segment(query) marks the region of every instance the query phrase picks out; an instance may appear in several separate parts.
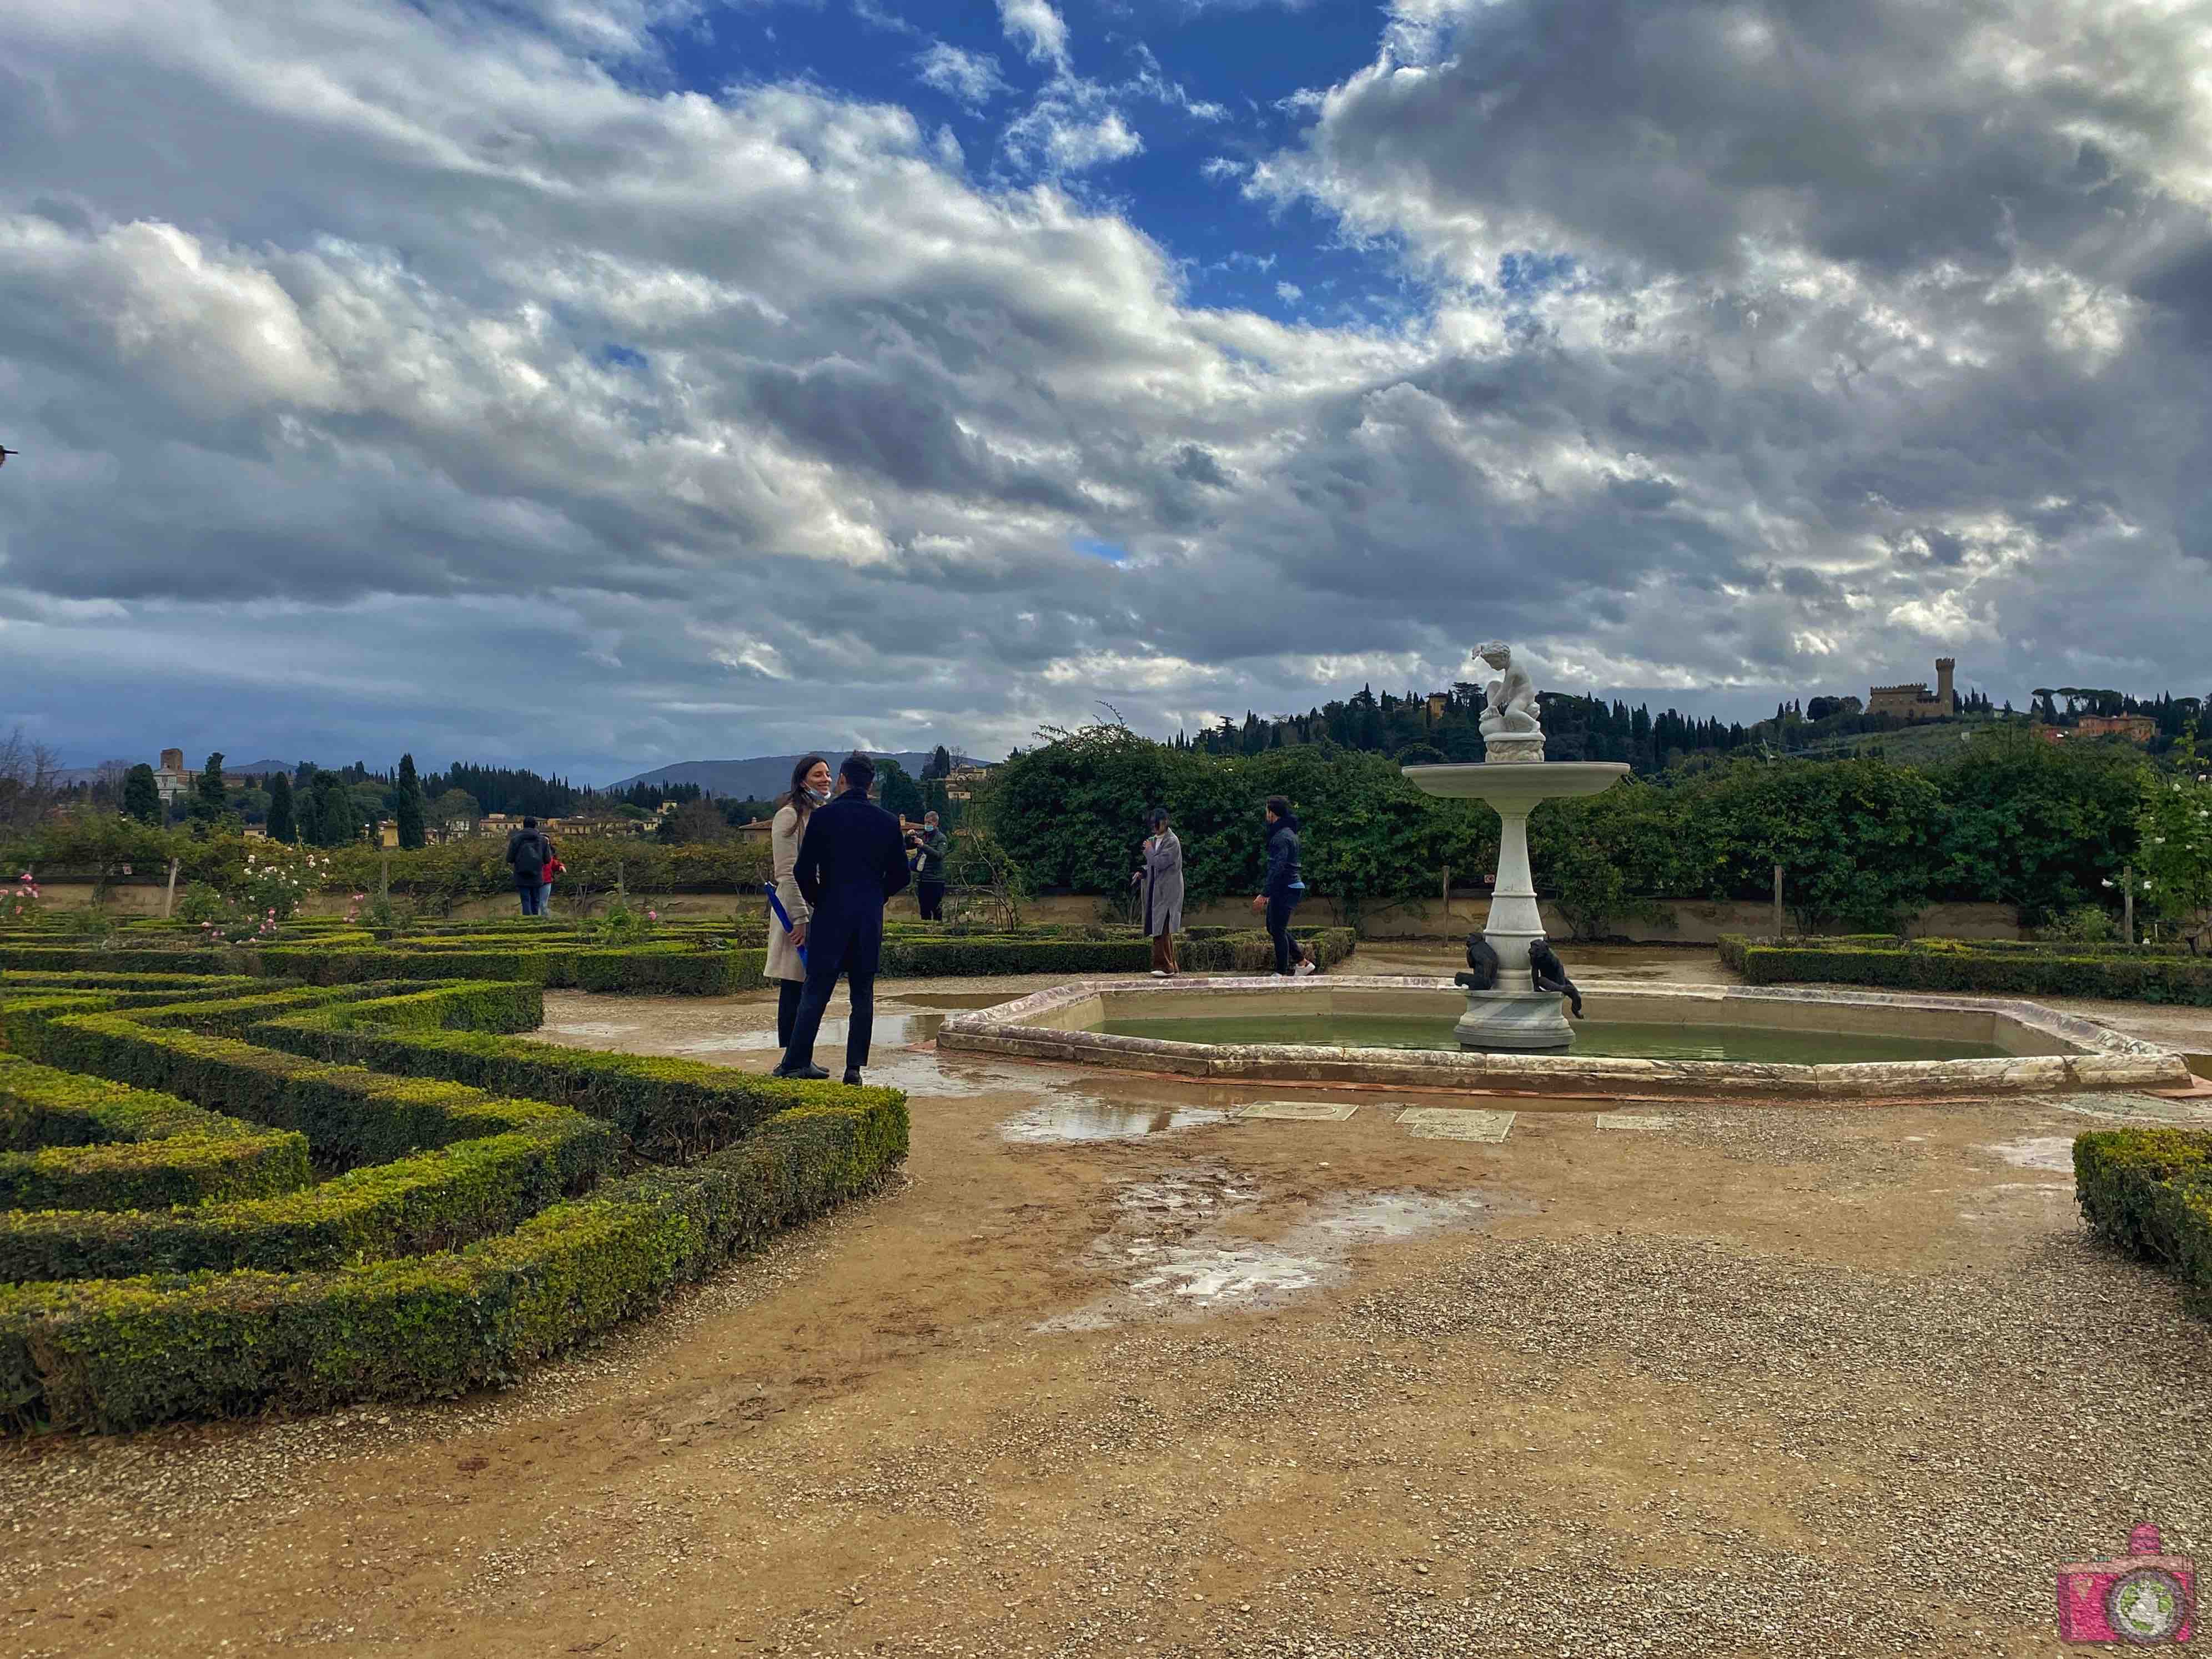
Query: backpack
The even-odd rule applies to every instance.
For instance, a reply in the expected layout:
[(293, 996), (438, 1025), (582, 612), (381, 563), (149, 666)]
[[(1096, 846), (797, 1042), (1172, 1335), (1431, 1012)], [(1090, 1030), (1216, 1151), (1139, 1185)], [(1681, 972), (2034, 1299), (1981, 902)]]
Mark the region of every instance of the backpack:
[(534, 879), (541, 876), (549, 850), (540, 832), (531, 830), (523, 833), (515, 842), (513, 851), (513, 864), (518, 877)]

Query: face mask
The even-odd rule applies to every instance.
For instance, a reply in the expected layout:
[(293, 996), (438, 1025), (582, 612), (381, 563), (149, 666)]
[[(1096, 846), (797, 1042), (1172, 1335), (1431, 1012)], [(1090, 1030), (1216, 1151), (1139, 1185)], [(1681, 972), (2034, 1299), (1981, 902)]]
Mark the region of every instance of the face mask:
[(826, 802), (830, 797), (828, 789), (817, 789), (809, 785), (805, 791), (808, 798), (818, 805)]

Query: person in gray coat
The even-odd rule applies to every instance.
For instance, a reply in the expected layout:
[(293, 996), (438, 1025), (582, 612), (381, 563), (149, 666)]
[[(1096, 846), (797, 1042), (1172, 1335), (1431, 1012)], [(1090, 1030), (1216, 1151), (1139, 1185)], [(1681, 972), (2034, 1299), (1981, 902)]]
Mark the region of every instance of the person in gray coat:
[(1154, 808), (1146, 818), (1152, 833), (1142, 847), (1143, 866), (1133, 875), (1133, 884), (1140, 887), (1145, 931), (1152, 941), (1152, 976), (1172, 977), (1179, 971), (1175, 957), (1174, 936), (1181, 928), (1185, 884), (1182, 848), (1164, 809)]

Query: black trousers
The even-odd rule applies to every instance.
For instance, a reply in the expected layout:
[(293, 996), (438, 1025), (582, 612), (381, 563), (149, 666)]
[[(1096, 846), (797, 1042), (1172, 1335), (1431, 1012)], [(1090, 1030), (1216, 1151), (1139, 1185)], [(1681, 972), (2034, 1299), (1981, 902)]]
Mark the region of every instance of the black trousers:
[(779, 998), (777, 1018), (777, 1036), (779, 1048), (788, 1048), (803, 994), (804, 980), (781, 980), (778, 982)]
[(926, 921), (942, 921), (942, 907), (946, 884), (941, 881), (923, 880), (917, 883), (916, 889), (921, 919)]
[(782, 1063), (785, 1069), (794, 1070), (814, 1065), (813, 1051), (822, 1020), (841, 973), (847, 978), (851, 1010), (846, 1048), (846, 1071), (857, 1073), (866, 1066), (872, 1037), (876, 968), (874, 945), (854, 930), (845, 931), (842, 938), (825, 937), (818, 924), (810, 923), (807, 975)]
[(1266, 908), (1266, 927), (1273, 942), (1275, 955), (1275, 972), (1281, 975), (1291, 975), (1294, 963), (1304, 959), (1304, 951), (1291, 936), (1289, 929), (1290, 920), (1298, 903), (1299, 896), (1295, 893), (1269, 896)]

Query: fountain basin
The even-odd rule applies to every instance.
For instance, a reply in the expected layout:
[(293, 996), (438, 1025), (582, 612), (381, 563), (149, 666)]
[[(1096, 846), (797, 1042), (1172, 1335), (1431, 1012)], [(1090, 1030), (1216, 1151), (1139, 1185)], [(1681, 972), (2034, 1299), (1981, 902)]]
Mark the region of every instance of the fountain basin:
[(939, 1048), (1215, 1079), (1397, 1085), (1432, 1090), (1505, 1091), (1534, 1094), (1881, 1099), (2191, 1087), (2187, 1065), (2177, 1053), (2030, 1002), (1750, 987), (1584, 983), (1584, 1033), (1626, 1024), (1800, 1035), (1807, 1043), (1850, 1036), (1942, 1044), (1985, 1056), (1841, 1062), (1624, 1057), (1583, 1052), (1532, 1054), (1283, 1042), (1194, 1042), (1111, 1033), (1109, 1024), (1157, 1019), (1395, 1019), (1451, 1024), (1466, 1006), (1466, 994), (1449, 979), (1349, 975), (1291, 981), (1268, 977), (1114, 981), (1063, 986), (945, 1021), (937, 1035)]

